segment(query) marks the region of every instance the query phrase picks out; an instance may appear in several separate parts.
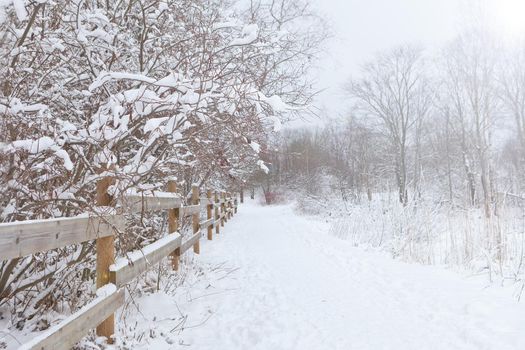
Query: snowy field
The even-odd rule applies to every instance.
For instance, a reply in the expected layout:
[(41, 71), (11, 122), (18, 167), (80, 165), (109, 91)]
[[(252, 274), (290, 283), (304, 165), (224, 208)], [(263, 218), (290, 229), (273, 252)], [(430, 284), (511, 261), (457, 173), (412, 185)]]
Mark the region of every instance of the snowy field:
[(118, 348), (149, 349), (352, 349), (448, 349), (495, 349), (525, 349), (525, 305), (517, 300), (515, 286), (487, 285), (485, 276), (462, 276), (447, 269), (405, 263), (391, 259), (386, 254), (354, 247), (348, 242), (329, 234), (329, 223), (295, 214), (292, 205), (262, 207), (252, 203), (246, 203), (213, 242), (203, 242), (200, 256), (187, 255), (194, 262), (183, 267), (184, 282), (171, 292), (146, 294), (134, 301), (139, 308), (128, 307), (126, 321), (119, 320), (120, 332)]

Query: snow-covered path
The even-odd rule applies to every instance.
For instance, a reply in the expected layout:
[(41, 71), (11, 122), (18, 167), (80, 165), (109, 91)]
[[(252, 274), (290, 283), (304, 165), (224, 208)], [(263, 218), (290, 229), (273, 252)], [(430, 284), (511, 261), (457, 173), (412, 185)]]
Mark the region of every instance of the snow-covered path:
[[(346, 242), (328, 235), (328, 224), (294, 214), (291, 206), (262, 207), (249, 203), (241, 206), (238, 214), (229, 222), (220, 236), (202, 246), (202, 255), (195, 258), (197, 264), (203, 265), (205, 283), (197, 281), (177, 297), (156, 294), (140, 299), (142, 314), (136, 321), (145, 322), (162, 335), (143, 344), (143, 348), (238, 349), (368, 349), (372, 350), (389, 349), (417, 350), (432, 349), (525, 349), (525, 305), (512, 296), (513, 289), (492, 286), (487, 288), (477, 279), (469, 279), (441, 268), (402, 263), (379, 253), (352, 247)], [(167, 320), (174, 310), (189, 317), (183, 331), (166, 335), (176, 322)]]

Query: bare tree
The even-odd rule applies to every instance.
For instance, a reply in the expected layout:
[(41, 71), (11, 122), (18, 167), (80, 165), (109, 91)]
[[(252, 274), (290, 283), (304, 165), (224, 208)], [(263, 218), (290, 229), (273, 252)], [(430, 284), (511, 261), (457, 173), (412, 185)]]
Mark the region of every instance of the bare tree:
[(517, 142), (508, 145), (506, 154), (513, 153), (513, 162), (515, 169), (515, 175), (517, 178), (515, 189), (522, 192), (525, 168), (525, 43), (521, 42), (517, 47), (512, 47), (506, 50), (503, 58), (499, 61), (498, 78), (499, 85), (498, 90), (505, 114), (509, 116), (512, 121), (514, 135)]
[(454, 121), (456, 131), (460, 136), (463, 162), (468, 185), (469, 200), (474, 204), (476, 191), (475, 186), (475, 168), (479, 169), (479, 176), (483, 199), (483, 205), (486, 217), (490, 217), (492, 212), (492, 206), (495, 205), (494, 194), (492, 151), (492, 142), (495, 119), (499, 104), (495, 82), (495, 75), (496, 61), (494, 44), (486, 33), (479, 31), (471, 31), (460, 36), (445, 50), (445, 76), (444, 93), (449, 97), (445, 100), (448, 105), (448, 111)]
[(348, 89), (350, 96), (356, 99), (359, 109), (367, 115), (379, 121), (378, 125), (388, 138), (394, 160), (394, 169), (399, 195), (399, 201), (405, 205), (408, 201), (408, 187), (409, 145), (418, 144), (421, 138), (419, 133), (422, 121), (428, 114), (431, 104), (430, 84), (424, 69), (424, 62), (421, 49), (408, 46), (403, 46), (378, 55), (373, 61), (366, 64), (362, 70), (363, 77), (350, 83)]

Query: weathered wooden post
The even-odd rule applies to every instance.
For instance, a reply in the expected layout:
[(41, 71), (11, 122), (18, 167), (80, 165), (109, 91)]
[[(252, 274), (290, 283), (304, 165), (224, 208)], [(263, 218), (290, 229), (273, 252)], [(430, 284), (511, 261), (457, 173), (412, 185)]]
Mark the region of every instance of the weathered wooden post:
[[(179, 212), (179, 208), (173, 208), (168, 210), (168, 230), (170, 234), (178, 230)], [(180, 247), (170, 254), (171, 263), (173, 270), (177, 271), (179, 267), (180, 255)], [(167, 190), (172, 193), (176, 193), (177, 189), (176, 180), (169, 180), (167, 186)]]
[[(208, 201), (207, 208), (207, 220), (212, 219), (213, 209), (213, 205), (212, 194), (211, 190), (207, 190), (207, 198), (209, 202)], [(208, 223), (207, 230), (207, 236), (208, 240), (212, 240), (213, 238), (213, 225), (209, 225)]]
[(227, 191), (225, 194), (225, 212), (226, 221), (227, 223), (230, 218), (229, 205), (229, 194)]
[(225, 191), (223, 194), (223, 211), (224, 223), (227, 223), (228, 219), (227, 204), (227, 194)]
[(219, 196), (217, 191), (214, 192), (215, 206), (215, 226), (216, 234), (219, 234), (220, 232), (220, 226), (219, 222), (220, 218), (220, 201)]
[[(200, 218), (200, 209), (199, 211), (192, 215), (193, 230), (193, 234), (197, 234), (199, 232), (200, 228), (200, 222), (199, 224)], [(200, 203), (199, 192), (199, 187), (193, 184), (192, 189), (192, 204), (195, 205), (199, 205)], [(200, 236), (199, 238), (193, 246), (194, 253), (199, 254), (200, 254)]]
[(238, 213), (237, 212), (238, 205), (238, 201), (237, 194), (235, 194), (234, 201), (233, 206), (234, 204), (234, 214)]
[(228, 204), (227, 202), (228, 208), (228, 219), (231, 219), (233, 215), (232, 204), (232, 196), (231, 192), (229, 192), (227, 193), (228, 199)]
[[(102, 287), (110, 282), (110, 274), (109, 269), (110, 265), (114, 263), (115, 259), (115, 239), (113, 235), (96, 239), (96, 287), (97, 289)], [(110, 176), (106, 176), (97, 181), (96, 187), (96, 206), (111, 206), (112, 202), (112, 197), (107, 193), (108, 187), (112, 184), (113, 180)], [(96, 327), (96, 334), (107, 338), (108, 343), (113, 343), (112, 337), (114, 334), (114, 313)], [(107, 170), (105, 166), (101, 169), (101, 173)]]
[(226, 221), (225, 208), (225, 202), (226, 198), (225, 193), (223, 190), (221, 193), (221, 206), (220, 204), (221, 210), (221, 225), (223, 228)]

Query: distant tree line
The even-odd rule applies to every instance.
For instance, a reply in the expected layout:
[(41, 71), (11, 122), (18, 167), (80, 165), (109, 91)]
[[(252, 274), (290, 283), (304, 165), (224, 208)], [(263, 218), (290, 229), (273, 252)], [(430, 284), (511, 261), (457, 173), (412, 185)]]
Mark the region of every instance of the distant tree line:
[(460, 35), (446, 46), (438, 55), (430, 56), (424, 49), (407, 45), (380, 53), (364, 64), (360, 75), (348, 82), (345, 89), (350, 108), (345, 118), (333, 118), (322, 127), (287, 130), (272, 146), (267, 157), (273, 171), (273, 184), (294, 184), (313, 192), (329, 179), (329, 185), (346, 200), (371, 199), (375, 192), (396, 191), (400, 203), (406, 205), (426, 195), (438, 201), (466, 207), (481, 207), (487, 219), (497, 214), (502, 201), (521, 202), (525, 197), (525, 45), (504, 46), (493, 36), (484, 30), (472, 29)]

